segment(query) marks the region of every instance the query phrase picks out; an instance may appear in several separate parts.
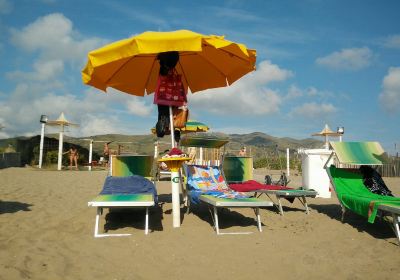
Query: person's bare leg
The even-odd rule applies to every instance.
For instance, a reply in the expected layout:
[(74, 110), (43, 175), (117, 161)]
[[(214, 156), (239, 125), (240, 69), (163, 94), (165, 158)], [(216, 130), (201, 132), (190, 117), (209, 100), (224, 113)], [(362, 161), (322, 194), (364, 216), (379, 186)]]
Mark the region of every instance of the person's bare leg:
[(73, 158), (74, 157), (70, 156), (70, 168), (68, 169), (72, 170)]

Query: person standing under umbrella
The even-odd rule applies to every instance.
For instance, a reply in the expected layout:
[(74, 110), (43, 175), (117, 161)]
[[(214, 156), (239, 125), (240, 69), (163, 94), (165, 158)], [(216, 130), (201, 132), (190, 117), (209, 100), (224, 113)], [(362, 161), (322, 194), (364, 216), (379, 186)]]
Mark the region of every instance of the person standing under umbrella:
[[(175, 51), (159, 53), (157, 57), (159, 61), (160, 67), (156, 90), (155, 91), (154, 102), (158, 107), (158, 120), (156, 126), (156, 132), (158, 137), (163, 137), (169, 129), (170, 125), (169, 112), (169, 106), (173, 107), (175, 111), (177, 107), (187, 106), (187, 99), (185, 90), (181, 79), (181, 75), (177, 74), (175, 67), (179, 60), (179, 53)], [(180, 134), (180, 130), (174, 130), (175, 141), (179, 143)]]

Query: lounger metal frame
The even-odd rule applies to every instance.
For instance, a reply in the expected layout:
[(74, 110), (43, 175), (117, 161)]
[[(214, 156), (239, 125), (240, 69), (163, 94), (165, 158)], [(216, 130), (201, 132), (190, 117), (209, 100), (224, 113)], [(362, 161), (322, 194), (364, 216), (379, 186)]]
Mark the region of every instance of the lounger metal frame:
[(217, 235), (251, 234), (254, 232), (221, 232), (219, 225), (218, 212), (218, 208), (252, 208), (255, 212), (258, 231), (262, 233), (261, 220), (259, 212), (259, 207), (264, 207), (273, 206), (273, 203), (269, 201), (264, 201), (252, 202), (233, 200), (234, 201), (229, 201), (225, 199), (220, 199), (216, 197), (211, 197), (207, 195), (201, 195), (199, 199), (204, 203), (208, 204), (210, 212), (214, 225), (214, 229)]
[[(275, 195), (277, 203), (274, 202), (274, 204), (277, 208), (280, 214), (280, 215), (284, 216), (284, 213), (281, 201), (281, 198), (297, 198), (301, 203), (304, 206), (306, 214), (309, 214), (309, 210), (307, 202), (306, 197), (310, 197), (315, 198), (318, 193), (319, 192), (313, 191), (309, 191), (305, 190), (301, 192), (296, 192), (281, 190), (259, 190), (255, 191), (255, 197), (259, 197), (263, 194), (265, 194), (271, 201), (275, 201), (270, 196)], [(257, 193), (261, 194), (257, 196)]]
[(97, 207), (97, 211), (95, 221), (94, 233), (94, 237), (108, 237), (129, 236), (133, 234), (112, 234), (108, 233), (104, 234), (99, 232), (99, 220), (104, 208), (139, 208), (143, 207), (146, 209), (145, 220), (145, 234), (147, 235), (149, 231), (149, 207), (154, 206), (155, 204), (153, 195), (151, 194), (152, 200), (144, 201), (128, 201), (130, 200), (122, 201), (95, 201), (95, 200), (88, 202), (88, 206)]

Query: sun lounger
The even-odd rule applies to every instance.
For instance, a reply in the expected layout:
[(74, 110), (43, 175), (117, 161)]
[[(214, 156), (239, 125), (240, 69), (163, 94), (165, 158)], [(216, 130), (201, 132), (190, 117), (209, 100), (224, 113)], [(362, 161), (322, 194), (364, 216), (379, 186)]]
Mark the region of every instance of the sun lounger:
[[(392, 226), (400, 243), (399, 219), (400, 211), (400, 198), (396, 197), (381, 195), (373, 193), (364, 185), (363, 177), (359, 169), (351, 168), (338, 168), (333, 165), (326, 168), (332, 184), (342, 209), (342, 222), (347, 209), (351, 211), (367, 218), (369, 223), (374, 223), (376, 216), (384, 217), (387, 216), (392, 216)], [(358, 165), (382, 165), (384, 161), (384, 151), (378, 142), (331, 142), (330, 144), (333, 149), (332, 155), (327, 162), (329, 162), (332, 156), (336, 158), (336, 164), (340, 166), (345, 164)]]
[(218, 235), (225, 234), (247, 234), (252, 232), (226, 232), (222, 233), (219, 227), (218, 210), (220, 208), (253, 208), (256, 216), (257, 227), (260, 232), (262, 231), (259, 210), (260, 207), (264, 207), (273, 206), (272, 202), (249, 196), (245, 194), (232, 191), (228, 186), (219, 167), (211, 166), (189, 165), (184, 165), (184, 168), (187, 180), (188, 195), (191, 202), (196, 204), (201, 202), (207, 204), (210, 208), (211, 215), (214, 223), (215, 230)]
[(235, 184), (230, 184), (229, 187), (235, 191), (246, 192), (253, 192), (255, 196), (265, 194), (271, 201), (275, 201), (270, 197), (275, 195), (276, 201), (274, 204), (277, 208), (279, 212), (283, 217), (284, 213), (281, 200), (281, 197), (291, 202), (293, 202), (297, 198), (301, 202), (304, 207), (307, 215), (309, 213), (309, 209), (307, 203), (307, 197), (315, 198), (318, 192), (312, 190), (308, 190), (294, 189), (288, 187), (262, 184), (258, 182), (253, 180), (249, 180), (241, 183)]
[(88, 202), (88, 206), (97, 207), (97, 212), (96, 216), (94, 233), (94, 237), (120, 236), (128, 236), (132, 234), (99, 234), (99, 218), (102, 213), (104, 208), (134, 208), (143, 207), (146, 209), (145, 220), (145, 232), (146, 236), (148, 233), (149, 211), (149, 207), (154, 206), (155, 204), (154, 198), (153, 194), (131, 194), (133, 195), (125, 194), (120, 195), (117, 194), (113, 195), (100, 195), (94, 198), (92, 201)]
[[(94, 232), (94, 237), (121, 236), (127, 236), (132, 234), (99, 234), (99, 220), (104, 208), (112, 209), (115, 208), (145, 208), (145, 234), (148, 234), (149, 228), (149, 207), (155, 206), (157, 199), (157, 194), (155, 186), (152, 182), (140, 175), (131, 175), (132, 168), (127, 168), (126, 160), (126, 156), (121, 164), (111, 164), (112, 168), (111, 175), (106, 178), (103, 189), (97, 197), (88, 202), (88, 206), (96, 207), (97, 209)], [(114, 174), (123, 175), (127, 173), (127, 176), (116, 176)], [(112, 161), (119, 160), (113, 157)]]

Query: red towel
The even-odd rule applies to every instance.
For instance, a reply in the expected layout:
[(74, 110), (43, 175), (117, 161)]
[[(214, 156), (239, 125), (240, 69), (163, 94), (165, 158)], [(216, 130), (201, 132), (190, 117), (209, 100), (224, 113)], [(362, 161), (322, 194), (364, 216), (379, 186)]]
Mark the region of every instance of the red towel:
[(284, 190), (293, 189), (288, 187), (275, 185), (269, 185), (263, 184), (253, 180), (249, 180), (242, 183), (230, 184), (229, 185), (229, 186), (232, 190), (240, 192), (249, 192), (259, 190)]

